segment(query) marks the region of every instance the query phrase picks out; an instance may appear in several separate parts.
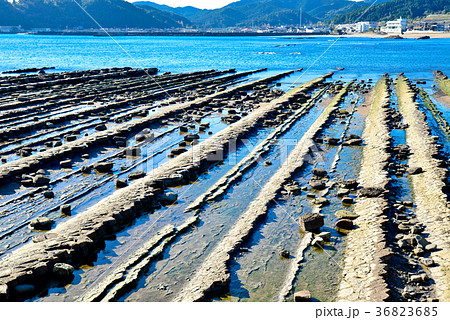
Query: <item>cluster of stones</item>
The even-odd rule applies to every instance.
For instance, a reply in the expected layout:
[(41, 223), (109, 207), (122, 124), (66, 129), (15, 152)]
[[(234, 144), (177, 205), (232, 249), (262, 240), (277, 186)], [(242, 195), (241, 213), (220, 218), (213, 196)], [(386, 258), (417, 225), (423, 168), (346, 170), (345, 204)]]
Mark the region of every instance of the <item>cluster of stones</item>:
[[(281, 167), (278, 170), (264, 186), (258, 195), (250, 204), (247, 209), (219, 244), (215, 247), (213, 251), (206, 259), (193, 278), (179, 294), (175, 300), (178, 301), (200, 301), (206, 299), (211, 292), (223, 289), (230, 282), (230, 275), (227, 265), (233, 253), (239, 248), (243, 238), (247, 237), (255, 227), (258, 220), (265, 215), (270, 205), (283, 189), (285, 185), (289, 183), (294, 172), (303, 165), (305, 156), (309, 152), (314, 144), (314, 138), (327, 122), (330, 117), (337, 108), (336, 106), (340, 100), (336, 98), (325, 110), (302, 137)], [(286, 93), (286, 97), (290, 95), (293, 101), (295, 98), (295, 91)], [(289, 256), (288, 252), (282, 252), (281, 255)], [(303, 86), (296, 90), (306, 90)], [(340, 92), (346, 92), (346, 89)]]
[[(450, 229), (450, 210), (448, 206), (446, 190), (446, 184), (449, 172), (445, 161), (436, 142), (436, 137), (431, 136), (431, 131), (426, 121), (426, 115), (419, 108), (416, 98), (416, 94), (411, 87), (409, 81), (401, 74), (397, 79), (396, 84), (399, 100), (399, 108), (403, 116), (403, 120), (408, 126), (406, 130), (406, 138), (411, 154), (408, 161), (409, 168), (415, 168), (411, 180), (414, 193), (415, 215), (417, 219), (418, 233), (420, 234), (421, 226), (425, 228), (428, 234), (426, 241), (415, 237), (411, 240), (416, 249), (415, 255), (420, 256), (429, 249), (429, 256), (435, 264), (427, 267), (435, 283), (435, 293), (438, 300), (446, 301), (450, 299), (450, 245), (448, 239), (448, 233)], [(427, 263), (432, 261), (422, 261)]]
[[(390, 221), (388, 242), (393, 251), (393, 256), (388, 263), (388, 271), (389, 275), (386, 280), (391, 290), (391, 299), (397, 301), (433, 301), (432, 295), (433, 291), (428, 275), (421, 266), (430, 266), (435, 263), (432, 259), (422, 257), (427, 252), (432, 251), (435, 245), (429, 243), (420, 235), (424, 230), (423, 226), (415, 217), (413, 210), (414, 205), (412, 201), (402, 200), (396, 200), (400, 195), (397, 194), (396, 188), (392, 188), (390, 195), (390, 210), (388, 216)], [(408, 145), (399, 144), (395, 145), (393, 144), (390, 149), (391, 157), (391, 161), (387, 167), (393, 184), (399, 179), (406, 175), (411, 176), (422, 173), (421, 167), (409, 167), (407, 162), (411, 153)], [(403, 119), (401, 113), (393, 107), (386, 110), (390, 118), (390, 128), (403, 129), (409, 128), (407, 124), (402, 123)], [(421, 282), (416, 280), (421, 278)]]
[[(132, 96), (128, 98), (123, 97), (115, 99), (112, 102), (91, 106), (78, 111), (77, 108), (70, 112), (70, 107), (78, 104), (83, 100), (89, 102), (99, 99), (98, 95), (92, 93), (82, 98), (73, 98), (63, 99), (59, 96), (57, 101), (50, 103), (44, 97), (26, 102), (20, 102), (20, 106), (28, 104), (33, 105), (30, 107), (9, 111), (6, 115), (4, 111), (1, 118), (10, 117), (16, 117), (21, 114), (30, 114), (31, 111), (38, 110), (40, 114), (47, 112), (53, 112), (56, 107), (65, 111), (60, 115), (56, 114), (50, 117), (46, 116), (34, 117), (32, 121), (21, 121), (10, 123), (8, 127), (0, 131), (0, 139), (4, 141), (17, 137), (32, 130), (45, 129), (51, 128), (66, 121), (76, 119), (81, 119), (91, 116), (97, 116), (101, 119), (109, 113), (105, 120), (111, 116), (111, 111), (125, 108), (131, 105), (147, 102), (180, 90), (180, 86), (185, 90), (198, 86), (200, 81), (222, 75), (230, 71), (213, 71), (192, 75), (190, 74), (167, 76), (171, 79), (157, 79), (158, 83), (152, 83), (147, 86), (146, 90), (154, 90), (149, 93), (141, 94), (135, 97)], [(129, 88), (109, 90), (104, 94), (106, 98), (126, 92)], [(1, 108), (17, 108), (17, 103), (3, 104)], [(141, 85), (139, 85), (132, 90), (143, 90)], [(101, 129), (99, 124), (98, 131), (105, 130)], [(201, 85), (209, 83), (205, 82)]]
[[(16, 131), (22, 128), (27, 134), (30, 129), (36, 130), (36, 120), (18, 127), (12, 125), (20, 122), (9, 123), (11, 127), (1, 131), (6, 134), (13, 130), (15, 139), (2, 144), (3, 148), (9, 144), (17, 144), (27, 139), (31, 142), (24, 143), (18, 146), (1, 151), (0, 154), (4, 156), (8, 154), (15, 153), (23, 157), (29, 157), (33, 152), (44, 151), (47, 149), (61, 146), (65, 143), (74, 141), (78, 139), (81, 131), (93, 127), (98, 131), (103, 131), (107, 129), (105, 120), (110, 120), (110, 116), (121, 111), (110, 112), (109, 107), (115, 108), (115, 107), (127, 109), (131, 107), (126, 104), (121, 107), (122, 101), (118, 104), (114, 102), (104, 106), (94, 107), (100, 118), (92, 117), (84, 121), (55, 128), (53, 121), (47, 121), (46, 115), (51, 109), (47, 102), (42, 108), (39, 103), (50, 97), (46, 97), (28, 102), (31, 104), (37, 103), (37, 106), (29, 108), (39, 108), (42, 113), (39, 119), (44, 119), (37, 122), (48, 128), (45, 131), (37, 133), (31, 136), (28, 135), (23, 138), (18, 138)], [(201, 72), (171, 76), (174, 80), (168, 81), (159, 78), (169, 77), (171, 75), (161, 76), (157, 79), (162, 83), (155, 83), (156, 79), (152, 81), (151, 86), (159, 90), (172, 90), (174, 85), (179, 91), (171, 94), (180, 96), (172, 99), (173, 103), (187, 101), (187, 95), (183, 97), (183, 94), (189, 93), (188, 88), (192, 90), (199, 88), (194, 92), (194, 96), (200, 97), (201, 94), (206, 94), (210, 85), (214, 83), (225, 83), (244, 76), (249, 73), (236, 74), (218, 78), (213, 78), (220, 74), (234, 71), (232, 69), (225, 72)], [(66, 113), (62, 116), (55, 116), (62, 121), (67, 121), (71, 114), (77, 118), (87, 117), (92, 108), (84, 108), (78, 112), (75, 107), (73, 112)], [(9, 114), (2, 112), (0, 117), (4, 119), (0, 121), (8, 121)], [(29, 122), (31, 115), (20, 121)], [(6, 163), (8, 158), (2, 157), (1, 162)], [(124, 100), (116, 98), (114, 95), (109, 100)], [(108, 117), (100, 116), (108, 111)], [(116, 90), (107, 94), (118, 94)], [(44, 149), (39, 150), (38, 145), (44, 146)], [(29, 112), (28, 108), (19, 110)], [(109, 88), (109, 83), (102, 86)], [(2, 104), (1, 107), (9, 106), (7, 104)], [(75, 129), (67, 131), (67, 129), (75, 127)], [(2, 139), (8, 139), (4, 134)], [(53, 135), (49, 135), (49, 133), (57, 133)], [(178, 87), (181, 82), (182, 87)], [(125, 103), (130, 100), (125, 99)], [(65, 109), (62, 105), (61, 109)], [(152, 94), (156, 97), (157, 94)]]
[[(198, 175), (213, 163), (220, 160), (210, 156), (223, 153), (228, 143), (241, 138), (250, 132), (261, 120), (274, 114), (279, 104), (286, 103), (285, 99), (278, 103), (261, 108), (207, 140), (200, 143), (171, 161), (151, 172), (153, 173), (132, 183), (127, 187), (118, 190), (111, 196), (102, 200), (97, 204), (53, 229), (49, 232), (35, 238), (33, 242), (22, 247), (0, 262), (0, 300), (12, 300), (21, 299), (43, 287), (53, 278), (53, 266), (58, 263), (64, 263), (76, 266), (83, 262), (98, 249), (104, 238), (108, 234), (114, 233), (124, 225), (128, 223), (144, 212), (149, 212), (173, 198), (165, 189), (194, 181)], [(274, 82), (292, 72), (287, 72), (239, 86), (193, 102), (177, 108), (161, 111), (162, 116), (177, 111), (182, 111), (194, 105), (200, 106), (209, 102), (213, 98), (226, 97), (236, 91), (253, 88), (258, 85)], [(126, 126), (97, 133), (94, 138), (107, 140), (109, 136), (121, 135), (120, 128), (126, 132), (131, 124)], [(143, 123), (147, 123), (154, 119), (144, 118), (132, 124), (136, 127)], [(74, 141), (60, 148), (76, 148), (80, 141)], [(88, 143), (93, 137), (80, 138), (81, 143)], [(19, 289), (24, 285), (28, 286), (26, 291)], [(59, 149), (60, 154), (68, 151), (65, 149)]]
[(76, 71), (57, 73), (53, 73), (34, 75), (25, 75), (27, 74), (11, 77), (2, 77), (0, 84), (0, 93), (6, 93), (46, 88), (54, 86), (71, 85), (93, 81), (101, 81), (107, 79), (111, 79), (124, 78), (132, 76), (137, 76), (152, 75), (156, 74), (158, 70), (156, 68), (134, 69), (127, 67), (122, 68), (115, 68), (92, 70)]
[[(212, 201), (222, 195), (237, 181), (242, 177), (243, 173), (251, 167), (269, 150), (272, 143), (276, 139), (293, 125), (296, 120), (307, 112), (325, 92), (325, 91), (328, 86), (319, 91), (316, 95), (305, 104), (303, 104), (293, 101), (283, 109), (279, 110), (276, 123), (279, 123), (275, 130), (270, 134), (244, 158), (204, 193), (186, 208), (185, 211), (188, 211), (198, 209), (206, 203)], [(285, 185), (282, 193), (287, 192), (285, 193), (297, 194), (301, 193), (299, 184), (292, 181)], [(283, 121), (277, 119), (286, 119), (284, 115), (288, 115), (290, 117)], [(299, 99), (303, 100), (303, 96), (299, 93)], [(266, 162), (265, 165), (271, 165), (271, 162)], [(320, 87), (322, 84), (318, 82), (317, 86)]]
[(389, 298), (389, 290), (384, 278), (386, 271), (386, 262), (392, 253), (387, 247), (384, 226), (387, 221), (386, 211), (389, 207), (386, 191), (389, 183), (389, 172), (385, 169), (390, 157), (388, 150), (391, 138), (388, 123), (388, 115), (386, 110), (389, 106), (389, 94), (387, 90), (387, 78), (381, 78), (376, 85), (371, 109), (366, 121), (363, 137), (366, 144), (363, 153), (362, 165), (358, 182), (360, 189), (358, 193), (358, 200), (354, 208), (356, 218), (353, 222), (359, 226), (348, 234), (344, 257), (343, 273), (337, 297), (337, 301), (383, 301)]
[[(152, 123), (172, 117), (188, 110), (198, 108), (206, 104), (210, 101), (216, 98), (225, 97), (229, 95), (231, 91), (223, 91), (189, 102), (177, 105), (170, 106), (159, 112), (142, 118), (136, 119), (109, 129), (104, 128), (91, 136), (82, 137), (74, 141), (65, 143), (65, 144), (36, 154), (30, 155), (22, 159), (8, 163), (0, 167), (0, 181), (10, 178), (13, 178), (19, 175), (40, 167), (44, 162), (46, 163), (57, 160), (62, 161), (71, 157), (75, 154), (84, 152), (90, 148), (109, 143), (118, 137), (128, 136), (130, 132), (140, 130)], [(232, 75), (233, 78), (238, 77), (243, 77), (253, 72), (246, 72), (236, 75)], [(245, 87), (249, 86), (246, 83)]]

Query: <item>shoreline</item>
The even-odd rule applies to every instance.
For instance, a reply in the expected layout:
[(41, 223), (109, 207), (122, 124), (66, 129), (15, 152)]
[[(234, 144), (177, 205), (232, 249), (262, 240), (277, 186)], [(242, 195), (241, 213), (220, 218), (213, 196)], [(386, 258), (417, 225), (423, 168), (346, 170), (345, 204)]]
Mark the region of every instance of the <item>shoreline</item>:
[[(446, 39), (450, 38), (450, 32), (422, 32), (418, 31), (420, 32), (407, 32), (400, 35), (399, 36), (405, 39), (416, 39), (420, 37), (427, 36), (429, 36), (431, 40), (432, 39)], [(394, 35), (383, 34), (375, 33), (358, 33), (354, 34), (350, 34), (344, 35), (341, 37), (354, 38), (369, 38), (384, 39), (390, 36), (396, 36)]]
[[(376, 33), (372, 32), (347, 34), (341, 35), (337, 34), (315, 33), (261, 33), (254, 32), (250, 33), (240, 33), (200, 32), (193, 33), (177, 32), (110, 32), (107, 34), (101, 31), (70, 32), (48, 31), (50, 32), (22, 33), (0, 33), (0, 35), (28, 35), (47, 36), (51, 35), (68, 36), (83, 36), (106, 37), (113, 36), (136, 37), (144, 37), (155, 36), (159, 37), (163, 36), (182, 37), (296, 37), (300, 38), (319, 37), (325, 37), (358, 38), (363, 38), (386, 39), (394, 35)], [(400, 35), (399, 36), (405, 39), (416, 39), (420, 37), (427, 36), (431, 39), (446, 39), (450, 38), (450, 32), (416, 31), (418, 32), (407, 32)]]

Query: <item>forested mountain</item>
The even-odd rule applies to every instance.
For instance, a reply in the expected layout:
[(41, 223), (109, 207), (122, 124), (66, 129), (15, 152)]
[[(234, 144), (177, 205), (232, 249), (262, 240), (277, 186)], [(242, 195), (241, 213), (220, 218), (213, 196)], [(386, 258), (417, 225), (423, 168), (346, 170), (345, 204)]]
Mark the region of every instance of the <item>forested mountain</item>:
[[(76, 2), (72, 0), (15, 0), (12, 5), (5, 0), (0, 0), (0, 25), (21, 25), (26, 28), (40, 28), (44, 27), (57, 28), (72, 28), (76, 27), (91, 28), (98, 28), (98, 24), (88, 15), (91, 15), (102, 27), (109, 28), (113, 27), (124, 28), (128, 27), (133, 28), (161, 28), (180, 27), (182, 22), (185, 24), (189, 22), (186, 18), (182, 17), (150, 7), (143, 8), (137, 7), (127, 1), (119, 0), (80, 0)], [(84, 8), (82, 10), (77, 4), (77, 2)]]
[(0, 0), (0, 25), (10, 26), (11, 25), (18, 25), (19, 19), (18, 15), (19, 13), (10, 3), (5, 0)]
[(171, 7), (167, 5), (163, 5), (159, 4), (149, 1), (138, 1), (132, 3), (135, 5), (144, 8), (152, 7), (162, 11), (169, 12), (186, 18), (191, 21), (194, 21), (200, 16), (204, 13), (211, 11), (212, 10), (202, 9), (190, 6), (182, 7)]
[(421, 18), (433, 13), (450, 13), (450, 0), (394, 0), (392, 1), (386, 2), (379, 4), (373, 6), (367, 10), (368, 6), (351, 11), (338, 16), (337, 16), (329, 21), (335, 24), (344, 23), (352, 23), (364, 20), (365, 21), (384, 21), (396, 19), (401, 17), (409, 19)]
[(184, 16), (196, 25), (203, 27), (223, 27), (261, 25), (267, 24), (274, 25), (298, 25), (300, 21), (300, 9), (302, 10), (301, 19), (303, 24), (315, 23), (321, 20), (328, 19), (344, 12), (365, 6), (365, 3), (345, 0), (239, 0), (219, 9), (209, 10), (203, 10), (191, 7), (171, 8), (173, 7), (159, 5), (152, 2), (146, 1), (135, 2), (135, 4), (141, 7), (154, 7), (169, 12)]
[[(122, 0), (8, 0), (0, 0), (0, 25), (21, 25), (25, 28), (72, 28), (81, 27), (86, 29), (99, 27), (96, 22), (104, 28), (171, 28), (185, 26), (209, 27), (213, 28), (243, 26), (260, 26), (269, 24), (273, 26), (286, 25), (313, 24), (323, 20), (334, 24), (356, 22), (360, 20), (378, 21), (395, 19), (400, 17), (409, 18), (415, 18), (424, 16), (430, 13), (450, 12), (450, 0), (393, 0), (377, 4), (369, 8), (372, 0), (358, 2), (346, 0), (241, 0), (230, 4), (220, 9), (204, 10), (192, 7), (173, 8), (147, 1), (143, 1), (132, 3)], [(77, 1), (82, 7), (78, 6)]]

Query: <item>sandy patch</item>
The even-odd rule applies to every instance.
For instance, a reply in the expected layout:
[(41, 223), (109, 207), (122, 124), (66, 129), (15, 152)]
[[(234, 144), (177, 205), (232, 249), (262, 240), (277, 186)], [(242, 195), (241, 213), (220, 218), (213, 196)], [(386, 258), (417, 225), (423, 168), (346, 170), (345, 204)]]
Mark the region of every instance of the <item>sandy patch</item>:
[(445, 105), (449, 108), (450, 108), (450, 96), (446, 95), (442, 90), (438, 89), (438, 91), (432, 95), (433, 97), (441, 103)]

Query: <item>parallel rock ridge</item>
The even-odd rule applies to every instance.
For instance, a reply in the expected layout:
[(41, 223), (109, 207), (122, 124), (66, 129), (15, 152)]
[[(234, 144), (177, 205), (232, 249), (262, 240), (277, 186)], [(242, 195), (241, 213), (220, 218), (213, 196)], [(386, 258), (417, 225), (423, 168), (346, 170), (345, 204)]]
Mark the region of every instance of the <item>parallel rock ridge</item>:
[(94, 80), (99, 80), (123, 78), (132, 76), (153, 75), (157, 73), (159, 69), (153, 68), (137, 69), (133, 69), (129, 67), (122, 68), (116, 68), (95, 70), (77, 71), (65, 72), (31, 76), (25, 78), (15, 77), (2, 78), (0, 81), (0, 93), (12, 92), (28, 90), (30, 87), (35, 88), (44, 88), (59, 85), (65, 85), (83, 83)]
[[(362, 301), (379, 302), (389, 298), (387, 285), (384, 279), (386, 265), (383, 260), (390, 252), (386, 245), (386, 240), (382, 224), (387, 221), (385, 210), (388, 206), (388, 200), (384, 196), (374, 197), (359, 197), (353, 212), (360, 217), (354, 219), (358, 228), (350, 232), (346, 240), (347, 244), (344, 256), (343, 275), (337, 296), (337, 301)], [(378, 82), (376, 86), (370, 112), (366, 120), (363, 138), (366, 143), (363, 153), (362, 165), (359, 178), (359, 184), (364, 188), (379, 188), (385, 190), (389, 182), (388, 173), (385, 166), (390, 157), (388, 150), (390, 143), (390, 130), (387, 123), (388, 115), (384, 109), (389, 106), (389, 95), (387, 89), (387, 79), (383, 77)]]
[[(204, 104), (216, 98), (227, 96), (232, 92), (247, 88), (255, 83), (251, 83), (220, 92), (189, 102), (167, 108), (159, 112), (140, 119), (137, 119), (116, 127), (112, 129), (101, 131), (90, 136), (84, 137), (75, 141), (69, 142), (64, 145), (47, 150), (28, 157), (5, 164), (0, 167), (0, 181), (10, 178), (16, 175), (21, 174), (32, 168), (38, 167), (41, 163), (63, 158), (87, 148), (101, 144), (116, 136), (127, 135), (131, 130), (141, 128), (147, 125), (166, 118), (170, 116)], [(263, 80), (268, 82), (276, 80), (276, 76)], [(253, 72), (245, 72), (238, 75), (245, 76)], [(283, 76), (291, 72), (288, 72), (278, 76)], [(229, 77), (236, 77), (235, 74)], [(256, 81), (257, 84), (262, 81)]]
[(441, 90), (446, 94), (450, 96), (450, 79), (448, 79), (448, 76), (444, 74), (440, 71), (435, 71), (434, 74), (436, 82)]
[(430, 132), (430, 128), (426, 121), (426, 115), (419, 110), (419, 106), (415, 99), (415, 95), (410, 86), (407, 79), (403, 76), (399, 76), (396, 83), (399, 99), (399, 108), (403, 116), (404, 121), (408, 126), (406, 130), (406, 139), (412, 154), (408, 163), (409, 167), (420, 167), (424, 172), (411, 177), (416, 206), (415, 213), (417, 218), (424, 226), (429, 235), (427, 239), (439, 249), (430, 255), (437, 264), (429, 269), (436, 284), (436, 294), (440, 301), (450, 301), (450, 243), (449, 239), (450, 229), (450, 211), (447, 196), (443, 190), (446, 186), (445, 181), (448, 174), (448, 169), (440, 167), (440, 160), (435, 157), (440, 153)]
[[(23, 284), (38, 287), (44, 286), (51, 277), (52, 268), (57, 263), (80, 264), (86, 257), (95, 252), (107, 233), (113, 233), (142, 213), (151, 211), (159, 202), (160, 195), (165, 188), (195, 180), (197, 176), (213, 163), (218, 160), (211, 159), (211, 155), (222, 153), (229, 142), (241, 138), (250, 132), (261, 120), (269, 117), (296, 95), (313, 88), (333, 74), (328, 74), (300, 87), (301, 89), (293, 91), (283, 96), (272, 103), (262, 107), (208, 139), (195, 146), (186, 152), (149, 173), (146, 177), (133, 182), (128, 187), (118, 190), (112, 195), (102, 200), (90, 208), (57, 227), (48, 234), (48, 238), (40, 242), (27, 244), (3, 259), (0, 263), (0, 300), (16, 299), (19, 292), (14, 289)], [(293, 72), (287, 72), (228, 89), (217, 94), (213, 98), (224, 97), (237, 91), (248, 89), (260, 84), (271, 83)], [(210, 100), (211, 96), (195, 102), (197, 106)], [(148, 117), (137, 121), (150, 121)], [(101, 135), (109, 131), (103, 131), (97, 135)], [(185, 109), (185, 104), (180, 109)]]
[(316, 102), (326, 92), (326, 87), (317, 93), (307, 104), (301, 107), (291, 116), (282, 123), (245, 157), (235, 166), (220, 179), (203, 194), (188, 206), (185, 210), (187, 212), (199, 208), (206, 203), (212, 201), (221, 195), (225, 193), (227, 189), (242, 177), (242, 174), (256, 162), (257, 162), (262, 155), (269, 150), (271, 143), (289, 129), (295, 122), (299, 118), (305, 114), (310, 108), (314, 106)]
[[(306, 157), (314, 143), (314, 139), (317, 134), (329, 119), (331, 114), (336, 110), (341, 98), (347, 91), (349, 85), (347, 85), (327, 108), (322, 113), (302, 137), (283, 164), (264, 186), (258, 195), (250, 204), (246, 210), (219, 244), (214, 249), (204, 262), (188, 285), (184, 288), (174, 300), (188, 302), (205, 300), (211, 292), (222, 289), (230, 282), (230, 274), (228, 268), (228, 263), (231, 258), (232, 253), (238, 248), (242, 242), (254, 229), (259, 218), (266, 214), (271, 203), (276, 199), (277, 195), (280, 190), (297, 169), (303, 165)], [(286, 95), (292, 94), (292, 91)]]

